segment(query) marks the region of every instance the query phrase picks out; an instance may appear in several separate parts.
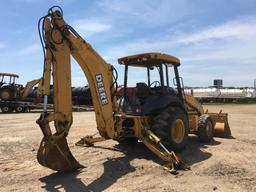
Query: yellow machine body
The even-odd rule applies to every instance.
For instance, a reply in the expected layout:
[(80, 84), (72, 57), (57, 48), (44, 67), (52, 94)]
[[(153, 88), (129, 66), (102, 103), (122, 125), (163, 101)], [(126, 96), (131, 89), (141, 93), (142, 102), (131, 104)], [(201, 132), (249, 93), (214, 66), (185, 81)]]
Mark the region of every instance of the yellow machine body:
[[(40, 164), (57, 171), (68, 171), (78, 169), (82, 167), (75, 159), (72, 155), (68, 147), (66, 139), (73, 120), (72, 113), (71, 76), (70, 58), (72, 55), (83, 71), (87, 79), (91, 91), (95, 112), (97, 128), (101, 137), (86, 136), (79, 141), (76, 145), (91, 145), (95, 142), (111, 139), (118, 140), (122, 137), (124, 130), (123, 121), (131, 120), (133, 121), (131, 137), (135, 137), (141, 141), (154, 153), (167, 162), (166, 169), (172, 171), (179, 168), (184, 169), (188, 169), (173, 151), (169, 151), (162, 143), (160, 138), (150, 130), (152, 125), (153, 117), (145, 115), (130, 115), (118, 111), (116, 104), (116, 89), (113, 78), (113, 66), (105, 62), (103, 58), (93, 49), (91, 45), (78, 35), (76, 31), (65, 22), (61, 10), (56, 10), (50, 9), (47, 15), (42, 18), (44, 31), (43, 38), (46, 49), (42, 89), (45, 100), (45, 104), (50, 93), (49, 88), (52, 77), (54, 94), (54, 112), (49, 113), (45, 110), (37, 121), (42, 131), (44, 136), (41, 142), (37, 157)], [(191, 132), (197, 131), (197, 126), (198, 116), (203, 115), (203, 110), (200, 104), (196, 100), (191, 97), (184, 98), (188, 111), (190, 128)], [(169, 55), (157, 53), (144, 54), (151, 59), (164, 59), (169, 62), (174, 62), (179, 63), (179, 59)], [(178, 119), (172, 126), (176, 126), (177, 130), (182, 126)], [(50, 122), (54, 122), (55, 132), (50, 128)], [(220, 117), (213, 115), (218, 123)], [(120, 62), (126, 59), (132, 58), (120, 58)], [(223, 118), (225, 124), (227, 119)], [(139, 57), (136, 54), (134, 58)]]
[(189, 118), (190, 133), (195, 133), (198, 131), (198, 127), (199, 117), (200, 116), (204, 114), (209, 114), (212, 120), (213, 120), (214, 128), (214, 136), (219, 137), (227, 138), (231, 136), (231, 131), (228, 122), (228, 114), (226, 113), (222, 113), (222, 111), (221, 111), (218, 113), (212, 113), (204, 112), (204, 110), (202, 106), (193, 96), (189, 95), (185, 95), (185, 103), (187, 107)]

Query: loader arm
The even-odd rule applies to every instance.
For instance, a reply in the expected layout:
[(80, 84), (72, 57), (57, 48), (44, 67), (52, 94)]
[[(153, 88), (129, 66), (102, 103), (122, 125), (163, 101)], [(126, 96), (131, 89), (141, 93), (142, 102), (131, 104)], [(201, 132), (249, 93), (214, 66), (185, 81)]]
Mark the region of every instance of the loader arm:
[[(62, 17), (62, 13), (59, 11), (49, 11), (48, 15), (43, 18), (43, 38), (46, 50), (44, 66), (43, 85), (45, 104), (48, 96), (51, 79), (51, 70), (52, 74), (54, 97), (54, 113), (43, 112), (37, 121), (44, 135), (42, 142), (38, 151), (38, 161), (42, 165), (58, 171), (66, 171), (76, 169), (81, 167), (72, 155), (67, 145), (66, 137), (72, 124), (71, 68), (70, 64), (71, 56), (77, 61), (84, 73), (87, 79), (92, 95), (96, 118), (97, 128), (101, 136), (107, 139), (114, 137), (114, 123), (115, 101), (112, 71), (113, 69), (112, 65), (106, 63), (102, 57), (83, 39), (75, 32), (73, 28), (66, 24)], [(56, 131), (54, 134), (52, 131), (49, 124), (53, 120)]]
[(21, 97), (23, 98), (27, 97), (30, 91), (34, 86), (38, 84), (37, 97), (40, 97), (42, 93), (41, 90), (42, 90), (41, 86), (42, 88), (42, 78), (38, 79), (37, 79), (27, 82), (24, 89), (23, 89), (21, 93)]

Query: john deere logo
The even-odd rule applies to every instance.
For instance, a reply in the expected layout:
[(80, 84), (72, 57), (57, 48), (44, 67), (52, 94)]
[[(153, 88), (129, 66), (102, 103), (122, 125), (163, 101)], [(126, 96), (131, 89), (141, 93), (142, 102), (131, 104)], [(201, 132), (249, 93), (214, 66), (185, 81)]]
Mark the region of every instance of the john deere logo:
[(102, 105), (104, 105), (108, 104), (108, 100), (105, 89), (104, 85), (103, 80), (102, 74), (98, 74), (97, 76), (96, 74), (96, 81), (99, 95), (101, 102)]

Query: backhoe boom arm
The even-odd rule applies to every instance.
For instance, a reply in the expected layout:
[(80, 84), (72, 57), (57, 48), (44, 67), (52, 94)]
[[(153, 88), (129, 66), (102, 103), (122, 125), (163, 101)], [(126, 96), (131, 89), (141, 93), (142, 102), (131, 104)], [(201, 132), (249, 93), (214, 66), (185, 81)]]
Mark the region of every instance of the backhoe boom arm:
[[(106, 63), (89, 44), (78, 35), (72, 28), (67, 25), (58, 11), (57, 11), (48, 16), (44, 21), (46, 53), (47, 57), (46, 64), (46, 68), (44, 76), (44, 87), (49, 87), (50, 82), (48, 76), (50, 68), (54, 69), (53, 70), (54, 100), (54, 106), (55, 112), (59, 112), (65, 114), (68, 121), (72, 122), (71, 81), (70, 54), (77, 61), (84, 73), (88, 81), (89, 86), (91, 90), (98, 128), (101, 135), (107, 138), (113, 138), (113, 130), (114, 125), (113, 114), (114, 109), (112, 93), (113, 89), (112, 72), (112, 65)], [(52, 55), (49, 59), (48, 55)], [(45, 95), (49, 95), (46, 92)], [(49, 67), (50, 63), (51, 67)]]
[[(43, 22), (44, 36), (43, 38), (46, 49), (46, 57), (44, 62), (43, 87), (45, 99), (49, 94), (49, 90), (51, 79), (50, 75), (52, 70), (52, 74), (54, 97), (54, 112), (50, 113), (44, 112), (37, 121), (44, 134), (38, 153), (38, 161), (43, 165), (56, 170), (71, 170), (80, 167), (73, 157), (67, 146), (66, 137), (72, 124), (72, 108), (71, 75), (71, 54), (78, 63), (86, 76), (92, 95), (96, 118), (97, 128), (101, 136), (106, 139), (110, 138), (114, 138), (114, 122), (115, 102), (113, 80), (112, 65), (106, 63), (92, 47), (92, 46), (83, 39), (63, 20), (61, 12), (57, 10), (58, 11), (50, 11), (47, 16), (44, 17)], [(53, 120), (56, 131), (56, 133), (52, 133), (49, 124)], [(55, 154), (59, 154), (58, 162), (52, 162)], [(67, 156), (69, 156), (70, 162), (67, 163)], [(52, 150), (45, 150), (46, 147), (50, 148)], [(61, 159), (63, 160), (64, 164), (62, 163)]]

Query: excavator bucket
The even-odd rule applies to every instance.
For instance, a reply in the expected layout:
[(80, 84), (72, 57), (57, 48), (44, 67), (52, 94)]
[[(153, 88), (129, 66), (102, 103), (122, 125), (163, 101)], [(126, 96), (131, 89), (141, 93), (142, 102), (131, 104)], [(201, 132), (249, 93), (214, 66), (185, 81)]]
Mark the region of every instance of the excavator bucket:
[(222, 111), (218, 112), (220, 113), (209, 113), (215, 124), (214, 129), (214, 136), (217, 137), (229, 138), (231, 136), (231, 132), (230, 127), (228, 121), (228, 114), (226, 113), (222, 113)]
[(55, 137), (54, 135), (49, 137), (44, 137), (41, 142), (39, 149), (37, 153), (37, 159), (38, 161), (41, 165), (60, 172), (73, 171), (78, 169), (83, 168), (83, 166), (79, 164), (72, 154), (68, 146), (67, 142), (66, 137), (63, 136), (59, 137)]

